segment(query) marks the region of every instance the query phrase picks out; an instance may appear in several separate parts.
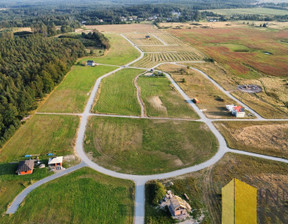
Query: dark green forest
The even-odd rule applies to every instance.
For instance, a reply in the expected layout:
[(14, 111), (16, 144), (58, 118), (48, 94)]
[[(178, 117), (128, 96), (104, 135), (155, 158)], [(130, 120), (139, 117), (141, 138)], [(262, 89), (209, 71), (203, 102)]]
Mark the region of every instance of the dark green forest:
[(31, 35), (26, 37), (4, 38), (0, 39), (0, 148), (5, 141), (11, 137), (20, 124), (22, 118), (26, 116), (29, 112), (37, 107), (37, 101), (53, 90), (54, 86), (60, 83), (64, 76), (75, 62), (77, 58), (85, 55), (85, 47), (79, 40), (54, 38), (50, 38), (37, 35)]

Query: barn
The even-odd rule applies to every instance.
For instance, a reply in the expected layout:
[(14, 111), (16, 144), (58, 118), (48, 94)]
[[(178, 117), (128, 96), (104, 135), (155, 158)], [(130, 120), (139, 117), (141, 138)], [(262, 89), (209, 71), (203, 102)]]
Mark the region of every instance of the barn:
[(17, 174), (20, 175), (32, 174), (33, 173), (34, 165), (34, 160), (26, 160), (24, 161), (20, 161), (17, 169)]

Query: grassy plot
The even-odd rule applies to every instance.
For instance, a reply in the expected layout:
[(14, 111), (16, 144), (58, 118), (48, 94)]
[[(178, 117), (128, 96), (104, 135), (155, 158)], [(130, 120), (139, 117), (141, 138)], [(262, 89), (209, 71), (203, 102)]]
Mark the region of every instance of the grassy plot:
[(138, 84), (141, 89), (141, 96), (144, 102), (146, 108), (146, 112), (148, 116), (170, 117), (189, 118), (198, 118), (197, 114), (193, 110), (184, 100), (178, 92), (174, 88), (169, 80), (165, 77), (154, 77), (140, 76), (138, 80)]
[[(266, 118), (287, 118), (288, 107), (286, 106), (286, 102), (288, 102), (287, 80), (278, 77), (264, 76), (259, 76), (249, 79), (245, 79), (234, 76), (230, 73), (230, 70), (225, 69), (218, 64), (210, 63), (206, 63), (204, 64), (193, 64), (192, 66), (197, 68), (203, 71), (211, 77), (225, 89), (229, 91), (234, 96), (250, 107), (262, 116)], [(261, 86), (263, 90), (262, 92), (254, 94), (245, 93), (237, 90), (237, 85), (241, 84), (243, 85), (251, 84), (255, 84)]]
[(134, 184), (130, 181), (118, 179), (106, 176), (96, 172), (88, 168), (83, 168), (79, 170), (41, 186), (29, 194), (16, 213), (12, 217), (7, 216), (0, 219), (0, 223), (21, 223), (25, 224), (32, 223), (85, 223), (101, 223), (105, 224), (116, 223), (133, 223), (134, 193)]
[(137, 100), (137, 91), (134, 82), (135, 77), (143, 71), (138, 69), (124, 69), (114, 74), (103, 79), (101, 84), (101, 88), (96, 99), (96, 104), (92, 111), (99, 113), (117, 114), (126, 115), (140, 115), (140, 106)]
[(148, 174), (166, 172), (201, 163), (215, 154), (217, 150), (217, 142), (214, 136), (208, 129), (206, 125), (200, 122), (180, 121), (155, 120), (141, 119), (109, 118), (92, 117), (87, 127), (85, 143), (85, 150), (98, 164), (110, 169), (126, 173), (141, 174)]
[(140, 53), (124, 38), (121, 35), (117, 34), (105, 34), (105, 36), (108, 36), (110, 43), (111, 47), (105, 56), (96, 58), (94, 57), (87, 57), (83, 59), (80, 60), (82, 61), (93, 60), (97, 63), (107, 64), (116, 65), (124, 65), (136, 59), (140, 56)]
[(60, 85), (56, 89), (47, 100), (40, 108), (39, 111), (44, 112), (72, 112), (76, 113), (78, 112), (82, 112), (90, 94), (90, 92), (97, 79), (101, 76), (117, 68), (114, 67), (106, 66), (89, 67), (91, 66), (77, 66), (79, 65), (73, 67), (71, 71)]
[(0, 204), (0, 223), (2, 223), (2, 219), (1, 216), (7, 209), (9, 203), (13, 201), (17, 194), (19, 193), (28, 186), (36, 181), (41, 179), (53, 173), (50, 172), (46, 169), (40, 169), (38, 168), (34, 169), (33, 174), (29, 175), (20, 176), (16, 175), (15, 171), (17, 170), (18, 163), (11, 164), (5, 163), (0, 163), (0, 199), (1, 197)]
[[(190, 199), (188, 202), (191, 206), (195, 217), (199, 215), (202, 210), (205, 217), (204, 221), (200, 223), (221, 223), (221, 189), (234, 178), (238, 179), (257, 188), (258, 192), (257, 201), (258, 201), (257, 208), (258, 223), (286, 223), (288, 216), (286, 201), (288, 181), (287, 175), (288, 169), (288, 165), (283, 163), (245, 156), (232, 154), (228, 153), (216, 164), (201, 171), (178, 177), (161, 181), (166, 187), (169, 190), (185, 199), (184, 194), (185, 192)], [(155, 208), (152, 210), (146, 210), (145, 216), (157, 217), (159, 213)], [(163, 220), (167, 220), (168, 214), (161, 219)], [(266, 193), (268, 190), (271, 194), (266, 197)], [(278, 203), (275, 201), (277, 197), (277, 191), (278, 193)], [(160, 221), (156, 223), (168, 223)], [(172, 180), (173, 185), (169, 184)], [(145, 198), (149, 198), (148, 194)]]
[(288, 159), (288, 145), (287, 141), (288, 131), (288, 122), (224, 122), (215, 122), (216, 126), (224, 136), (230, 148), (254, 152), (266, 155), (281, 157)]
[(4, 162), (15, 161), (23, 160), (25, 154), (39, 154), (44, 155), (48, 153), (55, 153), (58, 155), (66, 155), (73, 154), (74, 143), (75, 139), (76, 132), (79, 122), (79, 118), (75, 116), (34, 115), (26, 124), (21, 127), (9, 141), (0, 151), (0, 162)]
[(191, 99), (196, 98), (201, 102), (197, 106), (202, 109), (205, 114), (208, 118), (236, 118), (232, 114), (227, 111), (225, 105), (229, 104), (233, 104), (237, 105), (235, 102), (222, 92), (209, 80), (204, 77), (199, 73), (191, 69), (187, 69), (186, 67), (174, 65), (163, 65), (158, 68), (171, 74), (173, 78)]

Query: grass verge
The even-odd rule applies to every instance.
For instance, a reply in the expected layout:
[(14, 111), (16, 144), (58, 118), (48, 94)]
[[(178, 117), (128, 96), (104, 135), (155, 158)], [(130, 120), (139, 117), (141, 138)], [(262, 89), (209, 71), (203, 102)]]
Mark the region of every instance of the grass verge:
[(198, 164), (212, 157), (217, 152), (217, 142), (215, 137), (209, 130), (206, 125), (200, 122), (184, 121), (151, 120), (145, 119), (109, 118), (91, 117), (87, 127), (85, 143), (84, 141), (85, 150), (92, 158), (96, 163), (109, 169), (127, 173), (140, 174), (150, 174), (166, 172)]

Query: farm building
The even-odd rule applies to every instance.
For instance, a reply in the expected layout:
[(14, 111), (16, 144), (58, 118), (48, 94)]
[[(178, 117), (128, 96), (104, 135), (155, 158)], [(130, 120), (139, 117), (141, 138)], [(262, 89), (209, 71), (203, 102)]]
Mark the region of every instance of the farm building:
[(227, 110), (229, 110), (232, 114), (233, 115), (236, 117), (245, 117), (245, 112), (244, 108), (240, 106), (230, 105), (226, 105)]
[(93, 67), (97, 64), (92, 60), (88, 60), (86, 64), (88, 66), (92, 66)]
[(17, 169), (17, 174), (20, 175), (32, 174), (33, 173), (34, 165), (34, 160), (26, 160), (24, 161), (20, 161)]
[(51, 169), (60, 170), (62, 169), (63, 160), (63, 156), (59, 156), (61, 157), (55, 157), (49, 158), (48, 165)]
[(150, 39), (151, 38), (150, 35), (146, 35), (145, 37), (146, 39)]
[(189, 204), (181, 198), (180, 197), (175, 195), (170, 200), (170, 205), (168, 206), (169, 210), (173, 217), (185, 216), (186, 215), (190, 212), (191, 212), (191, 208)]

